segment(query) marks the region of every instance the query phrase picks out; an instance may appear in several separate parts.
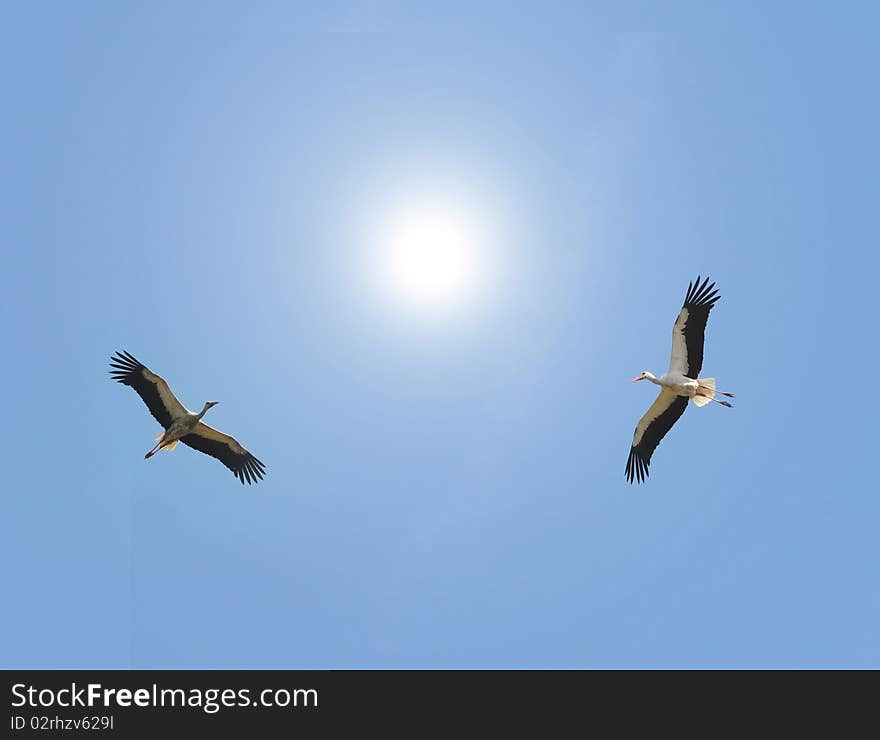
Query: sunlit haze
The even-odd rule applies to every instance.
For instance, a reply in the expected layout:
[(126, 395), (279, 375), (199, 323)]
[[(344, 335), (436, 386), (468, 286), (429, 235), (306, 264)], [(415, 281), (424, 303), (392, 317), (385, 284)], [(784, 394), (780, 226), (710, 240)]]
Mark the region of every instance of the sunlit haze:
[(443, 312), (461, 308), (471, 302), (480, 289), (486, 267), (477, 227), (462, 214), (445, 207), (418, 206), (390, 216), (386, 234), (379, 236), (384, 243), (378, 257), (385, 287), (397, 301), (414, 309), (433, 312)]

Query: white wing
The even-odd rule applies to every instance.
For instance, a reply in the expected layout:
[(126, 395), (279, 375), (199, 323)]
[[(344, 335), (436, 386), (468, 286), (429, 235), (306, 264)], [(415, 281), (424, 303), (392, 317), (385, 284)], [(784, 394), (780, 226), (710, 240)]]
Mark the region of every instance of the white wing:
[(688, 356), (684, 330), (688, 319), (689, 313), (687, 308), (682, 308), (674, 324), (672, 332), (672, 348), (671, 357), (668, 370), (668, 374), (685, 375), (688, 369)]
[(162, 377), (152, 372), (128, 352), (117, 352), (115, 356), (111, 357), (111, 376), (120, 383), (130, 386), (138, 393), (153, 416), (161, 425), (167, 429), (175, 419), (184, 415), (189, 412), (174, 395), (167, 383)]
[(265, 473), (265, 465), (255, 457), (231, 436), (221, 432), (200, 421), (196, 426), (193, 432), (181, 438), (181, 442), (188, 446), (218, 459), (240, 479), (241, 483), (255, 483), (262, 479)]
[(635, 481), (642, 482), (648, 475), (650, 461), (654, 451), (662, 439), (684, 412), (687, 406), (688, 399), (668, 389), (664, 388), (648, 410), (639, 421), (635, 429), (633, 440), (626, 467), (626, 477), (631, 483)]
[(715, 283), (709, 284), (708, 276), (701, 284), (699, 275), (696, 282), (690, 283), (683, 306), (675, 322), (672, 333), (672, 351), (668, 373), (696, 379), (702, 367), (705, 330), (709, 313), (714, 305), (719, 299), (718, 290), (714, 288)]

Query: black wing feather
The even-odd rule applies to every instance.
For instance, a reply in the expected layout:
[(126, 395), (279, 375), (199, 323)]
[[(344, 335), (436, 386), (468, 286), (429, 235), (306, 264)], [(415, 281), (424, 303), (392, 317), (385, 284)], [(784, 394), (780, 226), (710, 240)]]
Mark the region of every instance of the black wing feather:
[(220, 441), (204, 437), (197, 434), (189, 434), (179, 439), (182, 443), (194, 449), (209, 455), (221, 461), (240, 480), (243, 486), (246, 480), (250, 484), (262, 479), (265, 472), (265, 465), (250, 453), (241, 454), (237, 453), (226, 444)]
[(626, 467), (626, 478), (631, 484), (635, 481), (642, 482), (648, 477), (650, 461), (654, 451), (662, 439), (684, 412), (687, 408), (688, 398), (683, 396), (677, 396), (665, 411), (654, 419), (646, 428), (639, 443), (631, 447)]
[(683, 306), (688, 312), (687, 320), (682, 328), (687, 349), (687, 359), (688, 367), (685, 375), (696, 380), (702, 367), (705, 329), (710, 311), (720, 297), (714, 283), (708, 284), (708, 276), (701, 284), (699, 275), (695, 283), (690, 283)]
[(113, 379), (134, 389), (142, 399), (152, 415), (166, 430), (172, 424), (172, 416), (162, 401), (156, 384), (144, 376), (143, 370), (148, 369), (127, 351), (122, 351), (112, 356), (110, 365), (113, 369), (110, 374)]

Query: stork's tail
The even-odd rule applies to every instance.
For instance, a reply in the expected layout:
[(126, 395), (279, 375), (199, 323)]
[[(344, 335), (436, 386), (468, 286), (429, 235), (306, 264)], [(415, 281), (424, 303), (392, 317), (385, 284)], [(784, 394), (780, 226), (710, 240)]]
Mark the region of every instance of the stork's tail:
[(714, 401), (719, 404), (728, 408), (734, 407), (729, 401), (716, 399), (716, 393), (728, 398), (735, 398), (734, 393), (718, 390), (716, 390), (715, 382), (715, 378), (697, 378), (698, 388), (692, 399), (697, 406), (702, 406)]
[(156, 446), (149, 452), (145, 455), (145, 459), (149, 459), (151, 457), (160, 449), (164, 449), (167, 451), (171, 451), (176, 447), (179, 440), (175, 440), (163, 446), (163, 440), (165, 436), (166, 432), (162, 432), (155, 438), (157, 442)]
[(698, 386), (697, 392), (692, 399), (696, 406), (701, 407), (711, 402), (715, 397), (716, 390), (715, 389), (716, 382), (714, 378), (697, 378)]

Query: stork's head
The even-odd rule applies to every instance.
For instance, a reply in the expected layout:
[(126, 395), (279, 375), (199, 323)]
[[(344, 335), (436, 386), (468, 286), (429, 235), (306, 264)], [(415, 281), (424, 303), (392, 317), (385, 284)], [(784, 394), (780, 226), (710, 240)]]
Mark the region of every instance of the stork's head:
[(206, 411), (207, 410), (218, 404), (220, 402), (214, 401), (209, 401), (205, 403), (206, 407)]
[(631, 382), (635, 382), (655, 377), (650, 372), (646, 370), (631, 380)]

